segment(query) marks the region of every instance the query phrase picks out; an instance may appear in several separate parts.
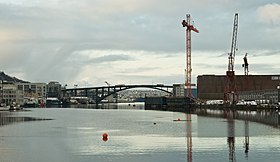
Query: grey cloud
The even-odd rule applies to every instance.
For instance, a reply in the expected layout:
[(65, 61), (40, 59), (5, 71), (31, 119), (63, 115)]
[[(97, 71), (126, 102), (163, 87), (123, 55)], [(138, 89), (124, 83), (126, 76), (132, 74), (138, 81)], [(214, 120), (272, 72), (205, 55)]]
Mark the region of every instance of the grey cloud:
[[(184, 30), (181, 26), (180, 21), (184, 19), (186, 10), (184, 6), (175, 4), (170, 1), (161, 2), (161, 6), (150, 6), (141, 10), (148, 11), (143, 13), (138, 10), (133, 11), (126, 9), (129, 13), (124, 12), (114, 13), (114, 15), (105, 15), (99, 10), (93, 14), (93, 10), (97, 8), (94, 1), (87, 1), (79, 3), (73, 1), (68, 3), (68, 8), (59, 8), (53, 7), (53, 8), (41, 6), (36, 7), (16, 6), (16, 10), (4, 4), (5, 14), (0, 17), (4, 18), (12, 15), (14, 16), (8, 18), (13, 20), (14, 25), (19, 25), (27, 31), (30, 32), (29, 36), (40, 41), (53, 40), (61, 39), (61, 41), (69, 42), (69, 40), (81, 42), (98, 42), (94, 44), (91, 44), (91, 48), (105, 49), (109, 47), (112, 49), (131, 50), (165, 51), (174, 52), (181, 52), (185, 50), (185, 45)], [(188, 2), (182, 1), (182, 5), (194, 6), (195, 10), (193, 16), (197, 26), (200, 30), (200, 34), (193, 34), (193, 49), (206, 50), (229, 50), (231, 38), (233, 15), (235, 13), (221, 11), (222, 6), (225, 2), (218, 0), (211, 2), (218, 2), (214, 6), (220, 9), (220, 12), (226, 12), (222, 15), (217, 12), (210, 12), (206, 9), (203, 13), (196, 12), (199, 10), (198, 6), (208, 2), (203, 1), (195, 2)], [(239, 40), (250, 48), (254, 47), (247, 42), (252, 42), (249, 37), (245, 37), (247, 30), (242, 29), (242, 26), (248, 27), (255, 26), (255, 34), (250, 34), (253, 38), (258, 36), (258, 32), (261, 30), (259, 25), (252, 23), (254, 19), (250, 22), (242, 20), (255, 13), (252, 11), (241, 10), (240, 19), (243, 23), (240, 27), (240, 32), (244, 35), (244, 40)], [(87, 7), (80, 11), (76, 10), (74, 4), (79, 8), (87, 6), (92, 6), (92, 8)], [(173, 7), (173, 10), (166, 10), (167, 7)], [(275, 46), (274, 42), (266, 47)], [(235, 6), (241, 7), (238, 1)], [(95, 17), (90, 16), (95, 14)], [(264, 36), (263, 40), (267, 39)], [(129, 4), (132, 2), (126, 2)]]
[(273, 51), (263, 52), (252, 53), (252, 57), (268, 56), (280, 55), (278, 54), (280, 54), (280, 50), (271, 50)]
[[(223, 65), (219, 64), (207, 63), (197, 63), (199, 64), (194, 64), (195, 67), (199, 67), (201, 69), (225, 69), (226, 71), (227, 65), (225, 64)], [(226, 64), (226, 61), (225, 62)]]
[(132, 68), (128, 68), (123, 70), (118, 73), (121, 74), (133, 74), (138, 73), (145, 72), (149, 73), (149, 71), (154, 70), (162, 69), (159, 67), (146, 67), (136, 68), (130, 67)]
[[(235, 11), (240, 12), (238, 35), (238, 44), (240, 49), (247, 50), (252, 50), (256, 49), (267, 50), (275, 49), (275, 53), (267, 53), (267, 55), (278, 55), (280, 39), (271, 38), (270, 28), (278, 28), (274, 26), (265, 26), (257, 22), (256, 11), (258, 7), (267, 3), (280, 3), (276, 0), (269, 0), (264, 2), (261, 0), (249, 0), (245, 2), (240, 0), (234, 1), (212, 0), (199, 0), (197, 1), (181, 0), (175, 3), (173, 0), (159, 1), (160, 0), (150, 1), (125, 0), (123, 1), (102, 1), (87, 0), (79, 1), (75, 0), (43, 1), (39, 3), (35, 2), (29, 5), (23, 3), (9, 4), (0, 1), (0, 29), (8, 29), (22, 32), (20, 35), (15, 32), (7, 41), (1, 41), (1, 57), (0, 61), (1, 65), (1, 70), (25, 73), (26, 78), (21, 78), (28, 80), (38, 80), (45, 81), (53, 78), (63, 82), (71, 79), (82, 71), (83, 66), (90, 62), (95, 64), (116, 61), (133, 61), (130, 55), (115, 54), (107, 55), (93, 59), (85, 57), (80, 58), (76, 51), (91, 50), (116, 50), (131, 51), (135, 50), (144, 51), (151, 51), (157, 53), (162, 57), (169, 57), (185, 51), (185, 29), (181, 26), (181, 22), (185, 17), (186, 12), (191, 14), (196, 26), (200, 30), (200, 34), (192, 34), (192, 49), (200, 51), (229, 51), (231, 42), (233, 17)], [(149, 71), (149, 69), (142, 68), (123, 71), (129, 73), (136, 71)], [(177, 78), (170, 76), (166, 78), (158, 78), (169, 80)], [(210, 65), (198, 65), (207, 69)], [(227, 57), (224, 54), (218, 57)], [(256, 54), (256, 56), (261, 56), (264, 54)], [(149, 75), (143, 78), (149, 79)], [(224, 69), (226, 67), (215, 67)]]
[(268, 64), (262, 63), (252, 63), (254, 64), (250, 64), (249, 67), (249, 74), (279, 74), (279, 67), (275, 66), (272, 66)]
[(99, 64), (108, 62), (123, 61), (129, 61), (133, 60), (132, 57), (128, 56), (129, 55), (119, 54), (115, 54), (111, 55), (107, 55), (99, 57), (97, 57), (87, 62), (90, 63), (99, 63)]
[[(131, 80), (127, 83), (135, 84), (133, 83), (150, 84), (155, 84), (159, 83), (164, 84), (183, 83), (184, 81), (184, 75), (171, 75), (159, 76), (141, 75), (137, 75), (129, 74), (129, 80)], [(128, 75), (119, 74), (115, 74), (114, 77), (115, 78), (128, 78)]]

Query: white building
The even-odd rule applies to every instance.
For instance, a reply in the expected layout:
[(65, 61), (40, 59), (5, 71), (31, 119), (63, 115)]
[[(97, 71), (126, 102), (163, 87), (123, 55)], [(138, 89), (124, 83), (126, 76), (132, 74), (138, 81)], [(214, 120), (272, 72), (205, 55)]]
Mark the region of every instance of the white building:
[(176, 97), (184, 97), (185, 95), (185, 85), (183, 84), (173, 84), (173, 95)]
[(0, 86), (1, 92), (1, 99), (0, 101), (2, 106), (14, 104), (12, 103), (16, 103), (16, 98), (18, 97), (16, 86), (14, 84), (6, 82), (1, 82)]
[(43, 100), (44, 102), (46, 101), (47, 93), (47, 84), (45, 83), (15, 83), (15, 85), (17, 89), (17, 96), (16, 103), (22, 105), (24, 102), (24, 98), (35, 98), (39, 100)]

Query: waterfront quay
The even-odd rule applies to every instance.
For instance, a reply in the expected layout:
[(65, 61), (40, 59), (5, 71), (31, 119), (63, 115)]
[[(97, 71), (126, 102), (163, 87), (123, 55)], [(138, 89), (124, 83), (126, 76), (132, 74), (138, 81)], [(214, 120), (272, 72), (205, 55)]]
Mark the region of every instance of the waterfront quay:
[[(193, 107), (213, 107), (207, 104), (208, 101), (222, 101), (224, 95), (223, 88), (225, 85), (225, 76), (221, 75), (203, 75), (197, 77), (198, 82), (197, 87), (192, 89), (193, 100), (189, 100), (186, 97), (186, 88), (184, 84), (175, 84), (171, 85), (159, 84), (153, 84), (149, 85), (145, 84), (124, 84), (89, 87), (81, 87), (77, 85), (72, 88), (68, 88), (67, 84), (63, 84), (56, 81), (51, 81), (48, 83), (34, 83), (20, 80), (9, 76), (2, 72), (1, 71), (0, 76), (1, 83), (0, 86), (1, 93), (0, 100), (0, 109), (4, 110), (8, 107), (43, 107), (51, 105), (51, 107), (62, 106), (66, 107), (75, 104), (94, 104), (97, 106), (102, 103), (110, 103), (133, 102), (137, 101), (146, 102), (146, 107), (151, 109), (158, 106), (167, 109), (171, 107), (180, 107), (184, 108)], [(237, 76), (237, 90), (239, 98), (235, 105), (231, 108), (241, 109), (244, 108), (248, 109), (254, 108), (258, 109), (267, 108), (274, 108), (279, 107), (280, 96), (279, 75), (253, 75), (248, 78), (249, 87), (245, 87), (245, 84), (242, 82), (243, 76)], [(241, 104), (255, 102), (258, 106), (245, 106)], [(215, 107), (222, 107), (224, 106), (217, 105)], [(155, 103), (157, 99), (159, 103)]]

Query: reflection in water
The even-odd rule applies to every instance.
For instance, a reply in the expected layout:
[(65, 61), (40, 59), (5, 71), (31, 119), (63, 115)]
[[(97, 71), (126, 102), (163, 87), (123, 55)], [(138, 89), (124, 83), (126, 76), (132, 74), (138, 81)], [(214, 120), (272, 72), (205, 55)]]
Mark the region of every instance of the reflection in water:
[(103, 103), (98, 105), (98, 107), (96, 107), (96, 104), (87, 104), (73, 105), (69, 105), (70, 108), (75, 108), (92, 109), (129, 109), (144, 110), (144, 102), (130, 102), (128, 103)]
[(246, 121), (251, 121), (268, 125), (275, 127), (280, 127), (280, 114), (276, 111), (271, 110), (253, 111), (245, 111), (227, 110), (217, 110), (201, 109), (196, 112), (198, 116), (217, 117), (222, 118), (226, 118), (225, 113), (226, 112), (231, 114), (233, 118), (234, 119), (238, 119)]
[(245, 152), (245, 156), (248, 160), (249, 145), (249, 127), (248, 120), (245, 120), (245, 140), (244, 144)]
[[(238, 150), (236, 150), (236, 141), (237, 137), (236, 132), (240, 134), (239, 130), (235, 125), (237, 121), (235, 120), (244, 120), (244, 129), (242, 130), (241, 131), (243, 135), (244, 141), (243, 145), (245, 158), (248, 160), (249, 152), (249, 138), (249, 121), (260, 123), (274, 127), (279, 128), (280, 124), (280, 114), (276, 111), (269, 111), (265, 110), (261, 111), (247, 111), (225, 110), (211, 110), (203, 109), (196, 112), (198, 116), (202, 116), (213, 117), (222, 118), (226, 119), (227, 127), (227, 140), (229, 155), (228, 153), (228, 158), (230, 162), (234, 162), (238, 161), (236, 157), (236, 154)], [(189, 147), (192, 141), (191, 142), (191, 128), (190, 124), (187, 123), (187, 136), (190, 140), (188, 140), (188, 162), (192, 162), (192, 150), (193, 152), (192, 147)]]
[(51, 120), (53, 119), (37, 118), (30, 117), (18, 116), (14, 116), (16, 112), (15, 113), (11, 112), (0, 112), (0, 126), (8, 125), (11, 124), (20, 122), (35, 121), (47, 120)]
[(186, 114), (186, 118), (187, 134), (187, 160), (188, 162), (192, 162), (192, 127), (191, 118), (191, 114)]
[[(272, 161), (279, 161), (279, 136), (280, 130), (253, 122), (247, 122), (247, 128), (242, 120), (233, 120), (241, 116), (246, 116), (244, 112), (205, 111), (210, 115), (207, 117), (180, 113), (182, 121), (174, 122), (174, 113), (169, 112), (153, 111), (115, 110), (96, 110), (74, 109), (60, 109), (33, 109), (27, 113), (19, 112), (1, 114), (2, 125), (10, 124), (6, 126), (0, 127), (0, 161), (31, 162), (65, 161), (74, 162), (78, 161), (127, 162), (157, 161), (164, 162), (176, 161), (177, 162), (190, 162), (194, 161), (199, 162), (236, 161), (240, 162), (247, 161), (253, 162)], [(20, 119), (20, 116), (29, 116), (39, 118), (53, 118), (53, 121), (41, 122), (35, 122), (23, 124), (15, 124), (11, 125), (11, 121), (15, 121), (14, 117), (18, 117), (22, 122), (26, 119)], [(249, 140), (244, 144), (244, 137), (250, 136), (250, 158), (246, 159), (246, 150), (249, 151)], [(102, 133), (107, 132), (110, 139), (106, 142), (102, 141)], [(256, 112), (247, 112), (249, 118), (257, 114)]]
[(230, 111), (224, 111), (225, 115), (226, 120), (227, 119), (228, 134), (227, 143), (228, 141), (229, 151), (229, 160), (230, 162), (234, 162), (236, 161), (235, 154), (235, 128), (234, 113)]

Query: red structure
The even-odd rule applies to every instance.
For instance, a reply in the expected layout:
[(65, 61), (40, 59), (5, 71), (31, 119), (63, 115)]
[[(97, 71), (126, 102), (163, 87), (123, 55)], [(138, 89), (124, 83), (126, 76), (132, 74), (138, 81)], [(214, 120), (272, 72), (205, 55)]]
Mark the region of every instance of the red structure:
[(192, 146), (192, 123), (191, 114), (186, 114), (186, 118), (187, 130), (187, 139), (186, 137), (187, 143), (187, 162), (191, 162), (193, 161), (192, 154), (193, 153)]
[(228, 64), (228, 70), (226, 73), (227, 78), (226, 79), (226, 84), (224, 94), (224, 103), (231, 104), (232, 104), (236, 103), (237, 99), (236, 89), (235, 84), (235, 73), (234, 69), (235, 53), (237, 50), (236, 46), (237, 38), (238, 20), (238, 13), (235, 13), (233, 31), (232, 42), (231, 46), (231, 50), (228, 56), (229, 63)]
[(186, 20), (183, 20), (182, 24), (184, 28), (185, 26), (186, 28), (186, 70), (185, 68), (186, 75), (186, 79), (185, 83), (186, 87), (186, 96), (192, 98), (193, 98), (192, 92), (191, 89), (192, 84), (191, 83), (191, 74), (192, 70), (191, 65), (191, 31), (193, 31), (197, 33), (199, 33), (199, 30), (194, 27), (190, 22), (191, 21), (190, 14), (187, 14), (186, 16)]

